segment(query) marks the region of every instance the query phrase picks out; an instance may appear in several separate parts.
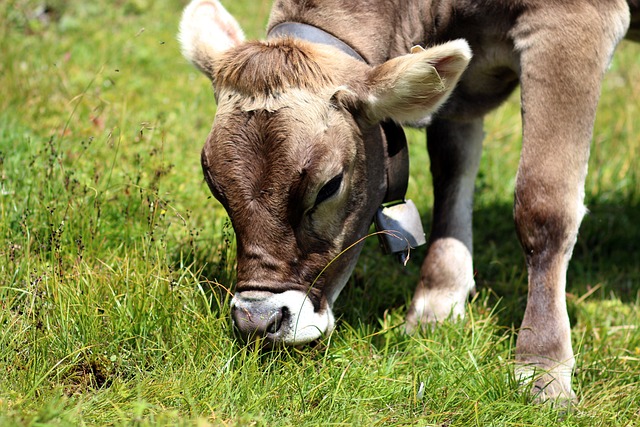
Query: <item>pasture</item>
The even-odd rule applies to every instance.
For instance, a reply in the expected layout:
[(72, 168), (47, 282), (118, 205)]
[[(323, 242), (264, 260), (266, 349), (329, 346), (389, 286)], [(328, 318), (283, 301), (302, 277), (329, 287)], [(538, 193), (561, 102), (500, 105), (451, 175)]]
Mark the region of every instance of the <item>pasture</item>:
[[(640, 424), (640, 88), (640, 46), (623, 41), (606, 76), (595, 129), (586, 192), (587, 215), (569, 269), (567, 294), (577, 366), (573, 385), (581, 401), (567, 412), (548, 405), (536, 406), (514, 378), (513, 352), (526, 298), (526, 271), (512, 221), (512, 198), (520, 146), (519, 94), (487, 118), (485, 148), (476, 185), (474, 251), (478, 293), (468, 307), (466, 320), (416, 337), (402, 334), (402, 324), (425, 251), (416, 250), (405, 270), (378, 251), (376, 237), (368, 239), (358, 265), (334, 312), (339, 316), (336, 332), (314, 346), (282, 349), (264, 353), (237, 341), (230, 327), (228, 301), (234, 278), (234, 235), (223, 209), (211, 196), (202, 176), (199, 155), (216, 110), (210, 83), (181, 58), (175, 36), (184, 1), (119, 0), (112, 2), (10, 0), (0, 3), (0, 387), (0, 426), (132, 425), (263, 426), (311, 425), (522, 426), (631, 426)], [(428, 228), (432, 198), (424, 131), (409, 130), (412, 169), (408, 194), (416, 203)], [(267, 0), (237, 0), (223, 2), (240, 21), (249, 37), (262, 37), (270, 6)]]

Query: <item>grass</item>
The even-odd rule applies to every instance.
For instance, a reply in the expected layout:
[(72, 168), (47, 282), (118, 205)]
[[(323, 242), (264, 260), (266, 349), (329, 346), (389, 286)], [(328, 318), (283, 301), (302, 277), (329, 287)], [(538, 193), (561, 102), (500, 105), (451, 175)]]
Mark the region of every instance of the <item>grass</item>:
[[(517, 96), (487, 119), (485, 151), (476, 190), (475, 261), (479, 291), (463, 324), (445, 325), (427, 336), (406, 337), (399, 330), (417, 275), (421, 250), (404, 271), (378, 253), (374, 239), (368, 241), (353, 278), (338, 302), (339, 323), (336, 332), (315, 346), (261, 353), (236, 341), (229, 324), (228, 291), (234, 281), (234, 237), (223, 209), (211, 198), (201, 176), (199, 153), (216, 108), (208, 82), (181, 59), (175, 35), (182, 3), (165, 0), (121, 0), (111, 3), (50, 0), (45, 14), (38, 0), (9, 0), (0, 5), (0, 353), (0, 425), (48, 426), (71, 425), (362, 425), (629, 426), (637, 424), (640, 387), (640, 254), (639, 103), (640, 46), (622, 44), (607, 76), (598, 115), (587, 184), (587, 203), (591, 211), (584, 221), (569, 272), (568, 298), (577, 362), (574, 383), (581, 402), (568, 414), (548, 406), (531, 406), (528, 395), (519, 391), (513, 376), (514, 343), (526, 296), (526, 272), (511, 220), (512, 193), (521, 137)], [(410, 130), (412, 165), (410, 195), (421, 209), (427, 224), (432, 201), (423, 133)], [(236, 1), (229, 5), (251, 37), (259, 37), (269, 12), (269, 1)]]

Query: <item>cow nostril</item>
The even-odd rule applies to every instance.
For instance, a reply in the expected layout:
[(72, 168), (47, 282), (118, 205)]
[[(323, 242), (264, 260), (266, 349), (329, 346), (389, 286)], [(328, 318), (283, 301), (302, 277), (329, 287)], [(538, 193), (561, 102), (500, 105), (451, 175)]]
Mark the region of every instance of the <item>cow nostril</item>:
[(270, 317), (266, 329), (266, 333), (273, 334), (277, 333), (288, 316), (288, 307), (282, 307), (273, 313)]

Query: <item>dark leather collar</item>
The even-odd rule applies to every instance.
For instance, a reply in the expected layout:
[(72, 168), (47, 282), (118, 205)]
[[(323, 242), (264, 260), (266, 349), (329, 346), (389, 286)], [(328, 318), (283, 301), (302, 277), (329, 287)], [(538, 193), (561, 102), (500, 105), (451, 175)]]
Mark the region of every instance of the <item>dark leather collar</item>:
[[(404, 201), (408, 185), (409, 173), (409, 157), (407, 143), (404, 131), (401, 126), (390, 120), (380, 123), (382, 135), (386, 142), (386, 168), (387, 190), (383, 203), (387, 203), (399, 201)], [(315, 26), (294, 22), (285, 22), (276, 25), (267, 33), (267, 38), (290, 37), (307, 41), (313, 43), (317, 43), (332, 46), (358, 60), (366, 63), (363, 57), (347, 44), (331, 34)]]
[(338, 38), (327, 32), (317, 27), (306, 24), (294, 22), (284, 22), (273, 27), (268, 33), (267, 38), (273, 38), (287, 36), (308, 41), (313, 43), (317, 43), (335, 47), (347, 54), (358, 60), (366, 63), (362, 56), (356, 52), (353, 48)]
[(381, 126), (386, 143), (386, 168), (387, 189), (383, 203), (389, 203), (405, 200), (409, 177), (409, 155), (406, 137), (403, 128), (393, 121), (386, 121), (381, 123)]

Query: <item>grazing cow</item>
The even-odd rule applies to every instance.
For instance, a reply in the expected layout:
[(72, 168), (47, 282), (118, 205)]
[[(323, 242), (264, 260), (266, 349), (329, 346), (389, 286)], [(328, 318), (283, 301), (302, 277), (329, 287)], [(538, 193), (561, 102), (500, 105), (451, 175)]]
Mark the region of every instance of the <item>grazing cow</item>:
[(565, 297), (566, 271), (584, 211), (583, 200), (589, 147), (602, 78), (618, 42), (625, 36), (640, 40), (640, 0), (583, 0), (561, 1), (525, 0), (276, 0), (271, 13), (266, 41), (246, 41), (238, 24), (216, 0), (195, 0), (185, 9), (179, 31), (184, 55), (212, 80), (218, 109), (201, 158), (206, 181), (229, 215), (237, 236), (237, 281), (231, 312), (236, 327), (245, 335), (261, 335), (268, 341), (295, 344), (312, 341), (335, 327), (331, 307), (355, 266), (363, 238), (389, 187), (388, 137), (379, 124), (383, 121), (426, 124), (435, 198), (428, 250), (407, 319), (407, 330), (464, 315), (466, 298), (473, 289), (471, 207), (483, 136), (483, 118), (521, 85), (523, 141), (515, 192), (514, 222), (527, 262), (529, 287), (528, 301), (516, 348), (519, 376), (533, 382), (540, 398), (575, 399), (570, 380), (574, 362)]

